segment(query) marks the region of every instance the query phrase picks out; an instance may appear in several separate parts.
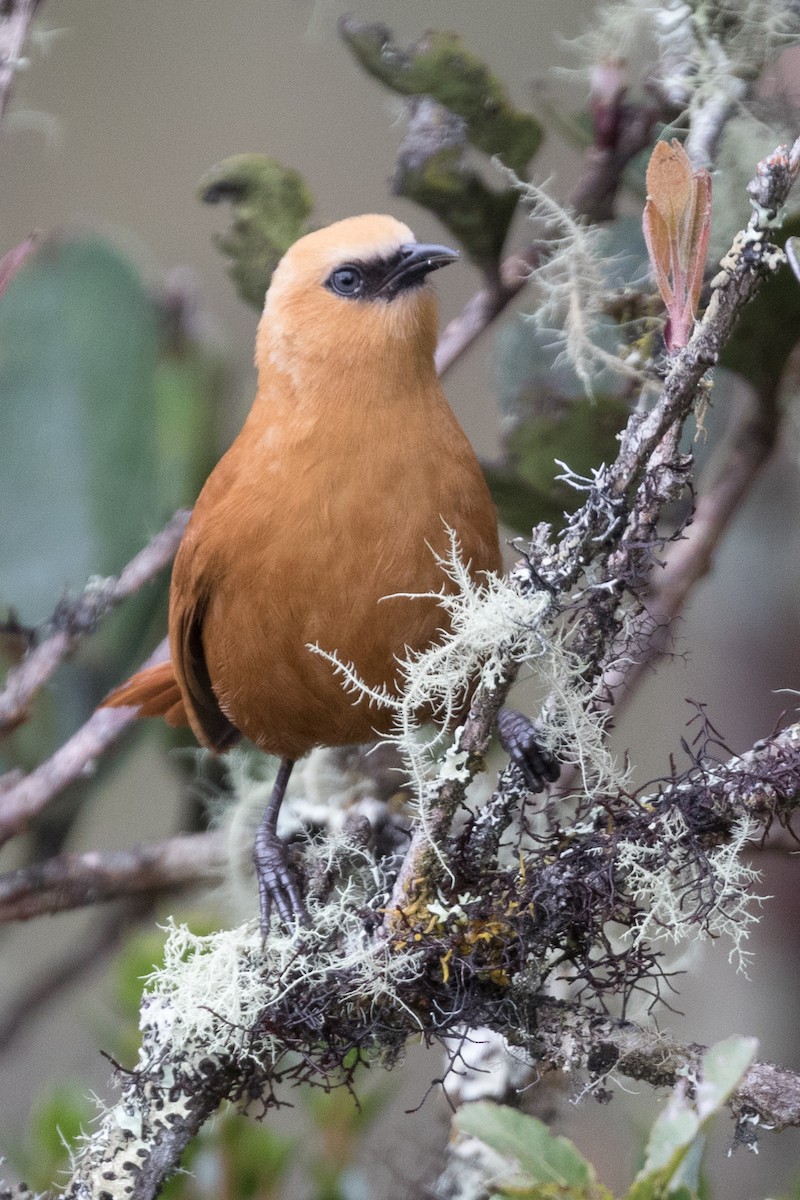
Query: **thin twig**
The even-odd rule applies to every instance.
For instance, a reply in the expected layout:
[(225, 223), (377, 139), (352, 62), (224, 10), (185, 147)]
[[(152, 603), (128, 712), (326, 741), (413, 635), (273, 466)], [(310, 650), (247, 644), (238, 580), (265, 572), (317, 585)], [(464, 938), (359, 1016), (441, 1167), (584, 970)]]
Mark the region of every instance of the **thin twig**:
[(179, 510), (168, 523), (123, 569), (118, 577), (92, 579), (77, 597), (62, 601), (48, 624), (49, 632), (43, 641), (27, 654), (21, 663), (9, 671), (0, 698), (0, 736), (12, 730), (23, 720), (33, 697), (84, 637), (94, 632), (100, 622), (114, 607), (137, 592), (165, 568), (174, 557), (190, 515), (189, 510)]
[(0, 10), (2, 14), (0, 18), (0, 122), (5, 115), (11, 96), (14, 79), (22, 60), (22, 52), (30, 27), (42, 0), (7, 0)]
[[(102, 708), (95, 711), (86, 723), (45, 762), (21, 779), (16, 771), (0, 778), (0, 845), (21, 832), (32, 817), (42, 810), (52, 798), (77, 779), (91, 771), (96, 761), (135, 719), (138, 711), (135, 707)], [(166, 637), (142, 666), (147, 667), (167, 660), (170, 651)]]
[(477, 291), (466, 303), (461, 313), (450, 321), (441, 333), (435, 355), (435, 361), (438, 374), (442, 377), (523, 289), (530, 278), (531, 272), (549, 251), (546, 242), (535, 242), (520, 254), (508, 257), (500, 266), (500, 282), (497, 288), (484, 287)]
[(91, 851), (65, 854), (0, 875), (0, 924), (60, 912), (136, 894), (173, 891), (209, 882), (222, 877), (228, 857), (224, 837), (218, 830), (195, 834), (185, 834), (119, 851)]

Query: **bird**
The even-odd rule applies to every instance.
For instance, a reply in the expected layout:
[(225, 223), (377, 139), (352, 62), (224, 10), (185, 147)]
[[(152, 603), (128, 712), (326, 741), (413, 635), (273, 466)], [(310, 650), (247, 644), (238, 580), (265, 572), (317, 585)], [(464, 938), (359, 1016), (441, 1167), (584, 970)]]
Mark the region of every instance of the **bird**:
[[(477, 458), (442, 391), (434, 363), (439, 311), (429, 276), (460, 257), (447, 246), (417, 241), (408, 227), (392, 216), (370, 214), (341, 220), (301, 237), (288, 249), (272, 275), (256, 337), (257, 392), (241, 431), (210, 474), (195, 504), (172, 568), (169, 607), (169, 660), (139, 672), (105, 699), (106, 706), (137, 706), (139, 716), (160, 716), (173, 726), (188, 725), (201, 745), (220, 755), (244, 736), (281, 762), (254, 844), (261, 928), (266, 938), (273, 909), (286, 924), (307, 919), (300, 889), (277, 831), (278, 814), (293, 765), (314, 747), (370, 742), (390, 728), (391, 712), (348, 692), (330, 659), (312, 651), (315, 646), (349, 664), (369, 689), (400, 690), (400, 661), (442, 639), (445, 617), (435, 594), (448, 585), (440, 564), (452, 529), (473, 580), (502, 569), (496, 511)], [(531, 745), (515, 724), (511, 750), (530, 762)], [(533, 780), (549, 777), (550, 760), (537, 758), (533, 746)]]

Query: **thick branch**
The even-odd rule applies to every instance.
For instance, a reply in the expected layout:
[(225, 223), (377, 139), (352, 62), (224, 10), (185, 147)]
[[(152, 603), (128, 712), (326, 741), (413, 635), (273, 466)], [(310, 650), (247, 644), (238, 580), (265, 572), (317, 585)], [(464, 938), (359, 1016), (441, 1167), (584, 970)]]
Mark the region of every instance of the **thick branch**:
[(59, 604), (48, 625), (49, 632), (44, 640), (26, 656), (20, 665), (9, 671), (0, 699), (0, 736), (16, 727), (25, 717), (27, 709), (33, 697), (84, 637), (94, 632), (100, 622), (114, 607), (140, 590), (171, 562), (176, 552), (190, 515), (188, 510), (179, 510), (170, 521), (123, 569), (118, 577), (93, 578), (76, 598), (67, 598)]

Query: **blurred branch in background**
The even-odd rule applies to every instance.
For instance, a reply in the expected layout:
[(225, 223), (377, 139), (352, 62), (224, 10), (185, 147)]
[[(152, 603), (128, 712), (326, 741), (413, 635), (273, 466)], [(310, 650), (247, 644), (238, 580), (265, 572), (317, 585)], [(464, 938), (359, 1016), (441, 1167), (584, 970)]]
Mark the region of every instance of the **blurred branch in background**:
[[(92, 578), (78, 598), (66, 597), (60, 602), (41, 635), (42, 639), (25, 657), (22, 663), (9, 672), (0, 695), (0, 738), (26, 718), (28, 707), (34, 695), (50, 678), (67, 656), (75, 650), (82, 638), (94, 633), (102, 618), (119, 604), (136, 593), (172, 562), (189, 518), (189, 511), (182, 510), (132, 559), (116, 578)], [(0, 638), (5, 632), (0, 625)], [(0, 776), (0, 792), (4, 786)]]
[(27, 920), (44, 914), (65, 911), (143, 892), (154, 896), (205, 883), (213, 883), (221, 877), (229, 852), (223, 836), (219, 831), (176, 836), (157, 843), (145, 843), (125, 851), (96, 851), (68, 854), (0, 875), (0, 922)]
[(11, 97), (15, 75), (23, 65), (23, 50), (30, 31), (30, 26), (43, 0), (4, 0), (0, 5), (0, 123), (6, 113)]
[[(24, 777), (17, 770), (0, 777), (0, 845), (22, 832), (30, 821), (46, 807), (48, 803), (70, 784), (91, 772), (97, 762), (136, 718), (136, 709), (97, 709), (86, 723), (47, 760)], [(164, 638), (157, 648), (143, 663), (143, 668), (167, 660), (169, 653), (168, 639)]]

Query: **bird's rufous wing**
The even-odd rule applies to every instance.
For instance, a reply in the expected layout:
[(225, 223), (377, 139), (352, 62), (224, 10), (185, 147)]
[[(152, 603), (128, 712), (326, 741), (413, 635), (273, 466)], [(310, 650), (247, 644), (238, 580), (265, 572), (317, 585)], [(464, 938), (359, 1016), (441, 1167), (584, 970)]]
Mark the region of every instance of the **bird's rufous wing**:
[(195, 594), (180, 594), (180, 600), (173, 599), (170, 616), (171, 645), (176, 661), (175, 672), (183, 686), (182, 691), (190, 724), (199, 740), (218, 753), (232, 747), (240, 738), (240, 733), (221, 709), (210, 679), (203, 643), (203, 620), (207, 602), (207, 593)]
[(208, 602), (207, 573), (198, 570), (199, 555), (195, 555), (195, 538), (184, 538), (174, 565), (170, 607), (170, 660), (142, 670), (112, 692), (103, 702), (103, 707), (136, 706), (138, 717), (162, 716), (171, 726), (190, 726), (200, 742), (218, 753), (226, 750), (239, 740), (240, 733), (221, 709), (210, 679), (203, 643), (203, 621)]

